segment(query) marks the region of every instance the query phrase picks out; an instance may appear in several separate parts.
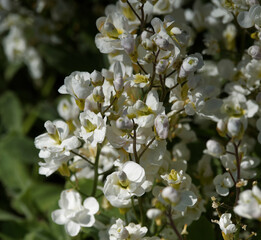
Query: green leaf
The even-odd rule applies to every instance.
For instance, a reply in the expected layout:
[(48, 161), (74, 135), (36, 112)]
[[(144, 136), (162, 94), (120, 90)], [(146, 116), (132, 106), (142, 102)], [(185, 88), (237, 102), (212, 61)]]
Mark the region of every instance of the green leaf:
[(11, 156), (0, 147), (0, 160), (1, 158), (0, 165), (0, 179), (7, 189), (11, 193), (15, 194), (15, 192), (20, 192), (21, 190), (26, 188), (30, 181), (30, 178), (26, 168), (24, 164), (17, 159), (12, 158)]
[(188, 239), (189, 240), (216, 240), (215, 235), (213, 223), (212, 225), (211, 222), (207, 220), (207, 218), (203, 216), (201, 216), (201, 218), (197, 221), (193, 222), (188, 228), (188, 234), (189, 232)]
[(58, 203), (58, 201), (60, 197), (60, 193), (61, 193), (63, 189), (61, 186), (53, 184), (43, 183), (45, 184), (37, 183), (33, 185), (31, 189), (32, 200), (36, 203), (36, 205), (40, 210), (44, 212), (48, 211), (53, 210), (55, 209)]
[(19, 135), (10, 134), (5, 136), (1, 139), (0, 148), (0, 150), (4, 152), (11, 160), (12, 161), (21, 161), (25, 163), (37, 163), (38, 159), (38, 150), (35, 148), (33, 140), (30, 138), (25, 136)]
[(12, 80), (12, 79), (19, 70), (23, 65), (23, 63), (21, 62), (17, 62), (13, 63), (9, 63), (6, 68), (4, 74), (6, 80), (8, 81)]
[(23, 221), (23, 219), (11, 213), (4, 210), (0, 209), (0, 221), (12, 221), (19, 222)]
[(1, 121), (6, 131), (13, 132), (22, 132), (22, 120), (23, 114), (21, 105), (19, 100), (16, 95), (12, 92), (9, 91), (5, 93), (0, 97), (0, 113)]

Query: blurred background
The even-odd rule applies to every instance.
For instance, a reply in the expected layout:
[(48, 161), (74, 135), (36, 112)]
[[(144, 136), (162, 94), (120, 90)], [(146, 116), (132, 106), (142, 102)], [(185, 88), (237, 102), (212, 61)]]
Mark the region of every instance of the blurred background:
[(34, 146), (34, 138), (44, 132), (44, 121), (53, 120), (58, 118), (56, 107), (59, 100), (58, 88), (63, 84), (64, 78), (74, 71), (87, 71), (91, 72), (95, 69), (100, 70), (107, 65), (104, 57), (95, 46), (94, 39), (97, 32), (96, 25), (96, 19), (104, 14), (105, 6), (116, 1), (99, 0), (0, 0), (0, 145), (0, 239), (6, 240), (13, 239), (35, 240), (70, 239), (64, 232), (64, 227), (53, 223), (50, 219), (50, 213), (56, 208), (60, 193), (64, 187), (64, 179), (57, 174), (55, 174), (48, 178), (38, 175), (38, 151)]

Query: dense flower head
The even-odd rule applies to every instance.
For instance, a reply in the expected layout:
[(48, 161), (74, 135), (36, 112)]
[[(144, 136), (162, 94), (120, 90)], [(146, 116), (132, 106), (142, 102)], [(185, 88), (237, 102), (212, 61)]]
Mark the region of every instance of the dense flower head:
[[(59, 201), (59, 210), (52, 212), (52, 220), (58, 224), (65, 225), (66, 232), (71, 236), (76, 236), (82, 227), (91, 227), (99, 233), (100, 239), (121, 240), (135, 240), (182, 239), (191, 223), (198, 220), (204, 211), (211, 212), (208, 201), (211, 196), (213, 215), (220, 218), (212, 221), (219, 225), (224, 240), (232, 240), (242, 231), (238, 216), (261, 221), (261, 192), (255, 181), (260, 172), (257, 167), (260, 163), (258, 146), (261, 142), (261, 96), (260, 92), (261, 68), (261, 7), (258, 0), (241, 1), (237, 0), (225, 1), (212, 0), (208, 2), (198, 0), (189, 7), (190, 1), (158, 0), (121, 0), (106, 7), (104, 16), (97, 19), (96, 24), (98, 32), (95, 38), (95, 43), (100, 52), (108, 56), (108, 68), (91, 72), (75, 71), (64, 79), (64, 84), (58, 89), (59, 93), (67, 95), (58, 105), (58, 111), (63, 120), (45, 121), (45, 127), (47, 132), (35, 138), (35, 145), (40, 151), (39, 155), (41, 159), (39, 173), (48, 177), (57, 171), (69, 181), (74, 190), (64, 190)], [(22, 58), (28, 52), (27, 44), (21, 30), (13, 28), (4, 40), (6, 54), (11, 62), (15, 57)], [(95, 222), (94, 214), (98, 214), (99, 206), (97, 200), (101, 201), (101, 214)], [(17, 39), (17, 44), (8, 44), (9, 39)], [(88, 191), (81, 188), (85, 180)], [(87, 197), (82, 205), (82, 197), (88, 192)], [(40, 64), (35, 53), (35, 65)], [(114, 211), (116, 207), (120, 210), (118, 216)], [(253, 183), (252, 190), (247, 189)], [(115, 218), (110, 217), (115, 213)]]

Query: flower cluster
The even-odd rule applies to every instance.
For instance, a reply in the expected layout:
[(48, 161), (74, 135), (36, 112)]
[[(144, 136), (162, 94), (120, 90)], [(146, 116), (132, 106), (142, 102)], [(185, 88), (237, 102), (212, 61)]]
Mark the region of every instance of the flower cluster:
[[(35, 138), (35, 145), (40, 151), (39, 155), (41, 159), (39, 173), (48, 177), (57, 171), (74, 183), (73, 189), (62, 192), (59, 204), (61, 210), (54, 211), (52, 215), (54, 222), (64, 225), (69, 235), (74, 236), (78, 234), (81, 227), (96, 227), (104, 236), (100, 239), (154, 239), (182, 239), (187, 227), (200, 217), (212, 195), (213, 207), (220, 217), (219, 224), (224, 239), (234, 239), (234, 234), (241, 234), (240, 217), (261, 220), (260, 206), (261, 198), (260, 189), (255, 185), (252, 190), (240, 191), (253, 183), (258, 173), (259, 158), (255, 153), (254, 146), (257, 142), (261, 143), (260, 133), (255, 133), (261, 130), (261, 93), (261, 7), (258, 1), (220, 1), (213, 0), (208, 3), (196, 1), (191, 9), (183, 7), (184, 1), (161, 0), (157, 1), (135, 0), (122, 0), (105, 8), (105, 16), (98, 18), (96, 24), (99, 32), (95, 38), (95, 43), (100, 52), (108, 55), (109, 69), (95, 70), (91, 73), (75, 71), (65, 78), (64, 83), (59, 89), (59, 93), (68, 96), (58, 104), (58, 112), (63, 120), (48, 121), (44, 124), (47, 132)], [(121, 218), (103, 222), (99, 218), (97, 198), (103, 197), (101, 204), (102, 209), (119, 208), (121, 213), (125, 213), (125, 223)], [(92, 185), (91, 193), (82, 205), (78, 182), (80, 178), (91, 179)], [(192, 146), (200, 146), (198, 138), (206, 140), (201, 160), (195, 158)], [(202, 35), (204, 39), (202, 48), (195, 48)], [(193, 164), (197, 165), (197, 171), (192, 174)], [(238, 47), (238, 37), (242, 38), (242, 43)], [(150, 224), (154, 226), (153, 230), (148, 231)], [(249, 28), (249, 32), (245, 32), (244, 28)], [(102, 195), (98, 194), (98, 190), (102, 190)]]

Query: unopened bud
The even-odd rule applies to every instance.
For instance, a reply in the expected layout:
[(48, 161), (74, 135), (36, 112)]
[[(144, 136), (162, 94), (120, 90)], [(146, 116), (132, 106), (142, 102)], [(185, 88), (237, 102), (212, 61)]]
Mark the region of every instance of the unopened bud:
[(154, 219), (158, 217), (162, 214), (162, 211), (156, 208), (151, 208), (153, 209), (149, 209), (146, 214), (149, 219)]
[(173, 45), (168, 42), (168, 40), (161, 37), (157, 37), (155, 40), (156, 45), (161, 49), (167, 51), (167, 50), (171, 50), (175, 47)]
[(168, 66), (169, 62), (165, 59), (161, 59), (156, 66), (156, 72), (157, 74), (161, 74), (165, 72)]
[(133, 128), (133, 122), (127, 117), (121, 117), (117, 119), (116, 123), (116, 127), (121, 130), (126, 131), (131, 131)]
[(114, 83), (114, 87), (117, 93), (118, 92), (119, 92), (123, 90), (124, 82), (124, 81), (122, 76), (118, 76), (118, 78), (117, 76), (115, 80), (114, 78), (113, 85)]
[(228, 133), (233, 137), (241, 138), (242, 134), (243, 134), (244, 128), (243, 124), (240, 118), (234, 117), (230, 117), (232, 118), (229, 118), (227, 126)]
[(152, 51), (156, 50), (156, 46), (153, 41), (152, 41), (149, 39), (144, 39), (146, 40), (142, 41), (142, 46), (147, 50)]
[(155, 59), (155, 57), (153, 53), (151, 52), (150, 52), (146, 54), (144, 58), (144, 60), (148, 63), (150, 63), (154, 61)]
[(185, 77), (190, 73), (194, 72), (199, 69), (204, 65), (203, 59), (201, 54), (197, 53), (191, 55), (185, 59), (183, 61), (180, 71), (179, 75), (181, 78)]
[(93, 98), (95, 102), (104, 102), (104, 94), (101, 86), (98, 86), (94, 88), (93, 91)]
[(208, 140), (206, 144), (207, 150), (204, 151), (204, 153), (208, 154), (214, 157), (219, 157), (225, 153), (225, 149), (224, 146), (223, 146), (218, 142), (214, 140)]
[(261, 60), (261, 47), (256, 45), (254, 45), (248, 48), (248, 54), (254, 59)]
[(167, 187), (165, 187), (162, 192), (162, 197), (167, 200), (168, 200), (172, 203), (178, 203), (180, 199), (180, 197), (178, 191), (173, 188), (174, 187), (169, 186)]
[(103, 83), (104, 79), (102, 75), (99, 71), (94, 70), (91, 74), (91, 80), (94, 86), (101, 86)]
[(227, 130), (227, 126), (225, 121), (221, 119), (221, 121), (220, 119), (217, 123), (217, 128), (216, 126), (217, 132), (218, 132), (221, 137), (222, 135), (222, 137), (226, 135)]
[(150, 38), (153, 34), (147, 31), (143, 31), (141, 34), (141, 40), (144, 41), (147, 39), (151, 39)]
[(49, 120), (45, 122), (44, 126), (46, 129), (49, 135), (50, 134), (55, 134), (56, 132), (56, 128), (54, 124), (50, 121)]
[(156, 132), (160, 139), (166, 139), (168, 137), (169, 127), (169, 121), (167, 116), (165, 115), (158, 115), (155, 119), (154, 124)]

